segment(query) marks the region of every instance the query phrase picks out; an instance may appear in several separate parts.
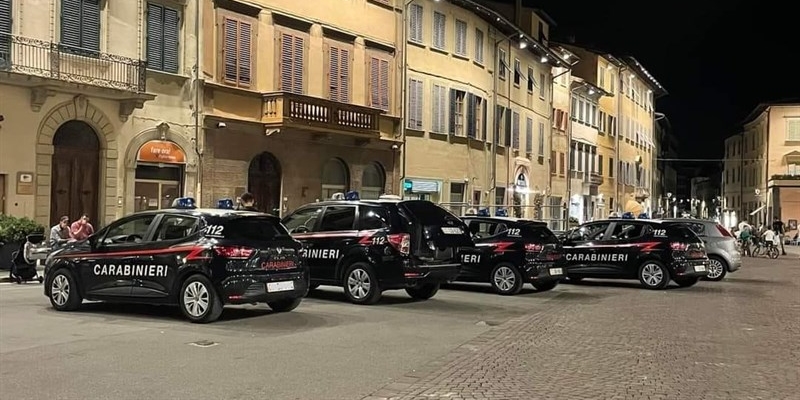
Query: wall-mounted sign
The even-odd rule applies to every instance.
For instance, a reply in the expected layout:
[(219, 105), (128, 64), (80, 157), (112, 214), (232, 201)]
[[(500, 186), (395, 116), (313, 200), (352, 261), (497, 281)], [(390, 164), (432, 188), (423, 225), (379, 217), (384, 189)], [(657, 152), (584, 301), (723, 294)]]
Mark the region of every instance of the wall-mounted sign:
[(186, 161), (186, 156), (184, 151), (174, 142), (162, 140), (152, 140), (145, 143), (139, 150), (137, 160), (141, 162), (163, 163), (184, 164)]
[(33, 172), (17, 172), (16, 193), (19, 195), (33, 195), (35, 186), (34, 177)]

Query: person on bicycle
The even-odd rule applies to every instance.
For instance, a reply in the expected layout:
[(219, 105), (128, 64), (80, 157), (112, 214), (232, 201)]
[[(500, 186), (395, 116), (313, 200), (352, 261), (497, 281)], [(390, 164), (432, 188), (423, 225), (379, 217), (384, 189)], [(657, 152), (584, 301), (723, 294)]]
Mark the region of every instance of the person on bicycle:
[(750, 226), (744, 226), (740, 234), (740, 238), (742, 245), (743, 254), (747, 256), (751, 255), (750, 249), (751, 235)]

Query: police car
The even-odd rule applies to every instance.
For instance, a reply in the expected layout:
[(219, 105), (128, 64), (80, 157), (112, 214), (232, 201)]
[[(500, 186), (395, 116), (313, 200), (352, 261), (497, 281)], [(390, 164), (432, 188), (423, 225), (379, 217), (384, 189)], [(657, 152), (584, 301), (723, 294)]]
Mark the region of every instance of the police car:
[(458, 281), (483, 282), (489, 281), (496, 293), (503, 295), (513, 295), (519, 293), (525, 283), (530, 283), (539, 291), (552, 290), (565, 275), (565, 261), (561, 244), (557, 238), (544, 222), (534, 221), (517, 218), (480, 216), (466, 216), (461, 219), (466, 223), (478, 248), (484, 250), (478, 254), (462, 254), (461, 261), (463, 266)]
[(396, 196), (382, 196), (377, 200), (359, 200), (357, 192), (336, 193), (333, 200), (307, 204), (283, 218), (283, 223), (295, 238), (304, 244), (303, 255), (310, 268), (312, 289), (322, 285), (342, 286), (349, 302), (360, 304), (373, 304), (379, 301), (383, 290), (404, 289), (414, 299), (429, 299), (437, 293), (442, 283), (454, 280), (460, 272), (459, 253), (475, 247), (465, 225), (458, 217), (429, 201), (403, 200)]
[(223, 309), (223, 304), (266, 303), (276, 312), (290, 311), (298, 306), (308, 290), (309, 271), (299, 258), (301, 244), (292, 238), (277, 217), (255, 212), (233, 210), (233, 202), (228, 199), (218, 202), (218, 209), (197, 209), (192, 198), (175, 199), (172, 209), (139, 212), (113, 222), (85, 240), (73, 243), (50, 254), (45, 262), (45, 293), (55, 310), (69, 311), (78, 309), (84, 299), (105, 301), (179, 305), (182, 312), (190, 321), (203, 323), (217, 320)]
[(584, 278), (619, 279), (638, 279), (646, 289), (665, 289), (671, 280), (683, 287), (689, 287), (707, 275), (709, 261), (702, 240), (688, 228), (681, 224), (652, 220), (630, 219), (611, 219), (586, 223), (568, 232), (563, 242), (567, 267), (567, 276), (570, 281), (578, 281)]

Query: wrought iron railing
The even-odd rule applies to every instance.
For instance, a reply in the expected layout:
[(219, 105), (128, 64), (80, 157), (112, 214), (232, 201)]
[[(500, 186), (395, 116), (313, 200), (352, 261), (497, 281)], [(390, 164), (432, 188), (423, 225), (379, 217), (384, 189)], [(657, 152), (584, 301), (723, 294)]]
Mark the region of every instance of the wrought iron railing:
[(10, 72), (75, 83), (141, 93), (146, 92), (146, 62), (118, 55), (65, 46), (57, 43), (31, 38), (0, 33), (0, 72)]
[(308, 96), (282, 92), (264, 94), (263, 100), (263, 114), (264, 122), (269, 124), (292, 123), (302, 123), (337, 130), (361, 132), (378, 132), (381, 110), (351, 104), (347, 104)]

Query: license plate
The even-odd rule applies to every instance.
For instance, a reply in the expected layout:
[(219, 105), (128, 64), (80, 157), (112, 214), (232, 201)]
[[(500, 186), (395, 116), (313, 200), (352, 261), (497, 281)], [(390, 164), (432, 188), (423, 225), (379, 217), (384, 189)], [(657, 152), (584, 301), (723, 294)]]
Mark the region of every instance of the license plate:
[(444, 234), (461, 234), (463, 233), (460, 227), (442, 227), (441, 229)]
[(696, 272), (702, 272), (706, 271), (706, 266), (704, 265), (697, 265), (693, 267)]
[(266, 285), (267, 292), (277, 292), (294, 290), (294, 281), (282, 281), (280, 282), (271, 282)]
[(549, 274), (552, 275), (562, 275), (563, 273), (563, 269), (561, 268), (552, 268), (549, 270)]

